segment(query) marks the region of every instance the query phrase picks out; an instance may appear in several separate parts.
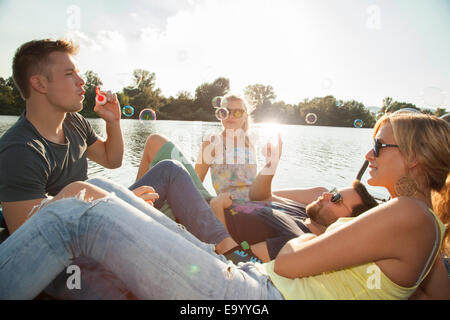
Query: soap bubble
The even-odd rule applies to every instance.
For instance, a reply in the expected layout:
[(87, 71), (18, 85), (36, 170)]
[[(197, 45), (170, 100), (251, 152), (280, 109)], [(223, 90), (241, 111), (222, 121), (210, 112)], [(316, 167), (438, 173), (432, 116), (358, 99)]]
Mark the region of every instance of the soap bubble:
[(134, 115), (134, 111), (135, 112), (133, 107), (129, 105), (122, 107), (122, 114), (127, 117), (130, 117)]
[(359, 119), (355, 119), (354, 123), (353, 123), (355, 128), (361, 128), (365, 125), (364, 124), (363, 120)]
[(155, 111), (149, 108), (146, 108), (141, 111), (139, 115), (139, 119), (141, 122), (151, 120), (156, 120), (156, 115)]
[(323, 89), (327, 90), (331, 88), (333, 85), (333, 81), (329, 78), (325, 78), (323, 79), (321, 84)]
[(413, 108), (404, 108), (400, 109), (394, 112), (394, 114), (405, 113), (417, 113), (421, 114), (422, 113), (418, 110)]
[(440, 118), (445, 120), (449, 122), (450, 122), (450, 113), (445, 113), (447, 114), (442, 115)]
[(308, 113), (305, 118), (305, 122), (308, 124), (315, 124), (317, 121), (317, 115), (314, 113)]
[(143, 79), (143, 78), (142, 74), (137, 77), (136, 77), (131, 73), (116, 73), (115, 76), (116, 81), (120, 84), (121, 88), (135, 89), (138, 88)]
[(177, 60), (180, 62), (185, 62), (188, 58), (188, 54), (186, 50), (181, 50), (177, 52)]
[(189, 272), (194, 274), (199, 272), (199, 268), (198, 265), (190, 265), (189, 268)]
[(218, 120), (224, 120), (228, 118), (229, 114), (228, 110), (225, 108), (217, 108), (215, 112), (215, 115)]
[(213, 98), (212, 101), (212, 106), (215, 108), (220, 108), (221, 106), (221, 102), (222, 98), (221, 96), (217, 96)]

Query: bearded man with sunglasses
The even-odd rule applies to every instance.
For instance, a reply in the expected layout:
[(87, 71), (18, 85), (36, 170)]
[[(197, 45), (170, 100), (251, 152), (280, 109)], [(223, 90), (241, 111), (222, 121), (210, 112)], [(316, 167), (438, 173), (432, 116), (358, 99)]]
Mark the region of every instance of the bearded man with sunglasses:
[(226, 227), (232, 238), (244, 248), (247, 247), (247, 251), (243, 255), (248, 254), (256, 256), (264, 262), (273, 260), (288, 241), (294, 238), (305, 235), (314, 236), (322, 234), (332, 224), (338, 220), (356, 216), (374, 207), (379, 203), (370, 195), (365, 187), (359, 180), (355, 180), (351, 187), (339, 189), (334, 188), (329, 191), (324, 188), (315, 188), (285, 192), (281, 191), (274, 192), (277, 199), (273, 198), (268, 202), (254, 201), (243, 204), (235, 203), (225, 210), (224, 215), (220, 220), (224, 221)]

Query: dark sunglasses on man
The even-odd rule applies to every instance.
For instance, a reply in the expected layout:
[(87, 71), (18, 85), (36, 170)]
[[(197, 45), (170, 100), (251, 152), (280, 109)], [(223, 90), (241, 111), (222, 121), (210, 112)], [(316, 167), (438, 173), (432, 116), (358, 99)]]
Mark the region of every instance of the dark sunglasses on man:
[(333, 194), (332, 195), (332, 198), (330, 200), (331, 202), (336, 203), (340, 201), (342, 201), (342, 195), (338, 192), (336, 187), (335, 187), (330, 190), (329, 189), (329, 193)]
[(374, 156), (377, 157), (379, 156), (379, 153), (380, 149), (388, 147), (398, 147), (398, 145), (392, 144), (384, 144), (382, 143), (377, 139), (374, 140), (374, 145), (373, 149), (374, 153)]
[(352, 210), (351, 209), (347, 207), (343, 201), (343, 198), (341, 193), (337, 191), (337, 188), (335, 187), (328, 191), (332, 194), (332, 196), (330, 200), (333, 203), (339, 203), (343, 205), (347, 210), (351, 214), (352, 214)]

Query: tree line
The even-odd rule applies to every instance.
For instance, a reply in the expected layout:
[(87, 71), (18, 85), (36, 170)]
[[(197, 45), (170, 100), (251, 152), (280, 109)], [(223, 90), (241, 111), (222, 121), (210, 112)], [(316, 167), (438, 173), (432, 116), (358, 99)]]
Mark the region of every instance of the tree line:
[[(434, 111), (427, 109), (422, 109), (411, 103), (394, 101), (390, 97), (386, 97), (380, 110), (372, 110), (356, 100), (339, 100), (331, 95), (323, 97), (307, 98), (297, 104), (288, 104), (283, 101), (277, 101), (275, 91), (271, 85), (256, 84), (245, 87), (245, 96), (253, 107), (252, 118), (254, 122), (274, 122), (288, 124), (306, 124), (306, 118), (308, 114), (315, 113), (317, 120), (313, 125), (352, 127), (356, 119), (362, 120), (365, 127), (373, 127), (378, 117), (385, 112), (392, 112), (404, 108), (411, 108), (426, 113), (440, 116), (446, 113), (445, 108), (438, 108)], [(222, 96), (228, 93), (230, 89), (230, 79), (220, 77), (210, 83), (206, 82), (196, 88), (194, 98), (189, 91), (179, 91), (176, 96), (164, 97), (155, 83), (156, 79), (155, 73), (142, 69), (135, 69), (132, 76), (132, 84), (123, 88), (117, 95), (121, 106), (131, 105), (134, 109), (134, 114), (128, 118), (137, 119), (141, 110), (151, 107), (156, 113), (157, 119), (166, 120), (216, 121), (215, 111), (211, 103), (212, 99), (217, 96)], [(0, 76), (0, 115), (20, 115), (25, 108), (25, 104), (13, 82), (12, 77), (5, 79)], [(93, 110), (95, 102), (95, 87), (104, 85), (97, 73), (88, 70), (83, 76), (85, 83), (84, 90), (86, 91), (81, 114), (89, 118), (98, 118), (97, 114)]]

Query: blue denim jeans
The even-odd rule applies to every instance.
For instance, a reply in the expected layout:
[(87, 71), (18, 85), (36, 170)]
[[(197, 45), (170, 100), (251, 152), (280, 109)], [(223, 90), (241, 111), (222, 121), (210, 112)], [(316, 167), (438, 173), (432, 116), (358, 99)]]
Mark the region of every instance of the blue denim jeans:
[[(216, 244), (228, 237), (230, 237), (224, 226), (216, 216), (195, 185), (189, 173), (181, 163), (175, 160), (163, 160), (150, 169), (143, 177), (129, 188), (131, 190), (143, 185), (152, 186), (159, 195), (159, 199), (154, 204), (155, 208), (159, 208), (167, 201), (173, 213), (179, 222), (185, 226), (187, 230), (203, 242)], [(126, 196), (122, 193), (118, 194), (115, 189), (111, 189), (110, 184), (92, 182), (105, 190), (117, 193), (119, 197)], [(129, 201), (133, 201), (133, 205), (139, 205), (130, 198)], [(139, 206), (144, 211), (146, 207)]]
[[(260, 273), (251, 262), (236, 266), (214, 251), (213, 245), (200, 241), (183, 227), (175, 223), (160, 212), (139, 199), (135, 205), (129, 204), (112, 192), (107, 197), (92, 201), (86, 201), (80, 197), (62, 199), (51, 203), (39, 210), (0, 246), (0, 299), (27, 299), (35, 297), (59, 274), (78, 257), (83, 256), (94, 260), (118, 277), (138, 298), (145, 299), (282, 299), (282, 295), (273, 285), (268, 277)], [(140, 209), (145, 206), (146, 214)]]
[[(229, 236), (223, 225), (216, 217), (195, 186), (187, 170), (178, 161), (166, 160), (160, 162), (151, 169), (138, 181), (128, 189), (132, 190), (143, 185), (152, 186), (159, 195), (159, 199), (154, 204), (155, 208), (160, 208), (166, 200), (176, 217), (190, 232), (203, 242), (216, 244)], [(113, 274), (95, 261), (86, 257), (80, 256), (73, 263), (81, 268), (83, 275), (81, 279), (81, 290), (68, 290), (66, 283), (70, 276), (64, 271), (46, 288), (45, 292), (53, 297), (61, 299), (80, 299), (84, 300), (101, 299), (128, 299), (133, 296), (126, 285)], [(136, 197), (127, 189), (106, 179), (96, 178), (88, 180), (88, 182), (108, 192), (113, 192), (118, 197), (148, 215), (152, 213), (148, 204)], [(153, 216), (159, 222), (171, 228), (176, 228), (176, 224), (162, 216), (163, 215)]]

